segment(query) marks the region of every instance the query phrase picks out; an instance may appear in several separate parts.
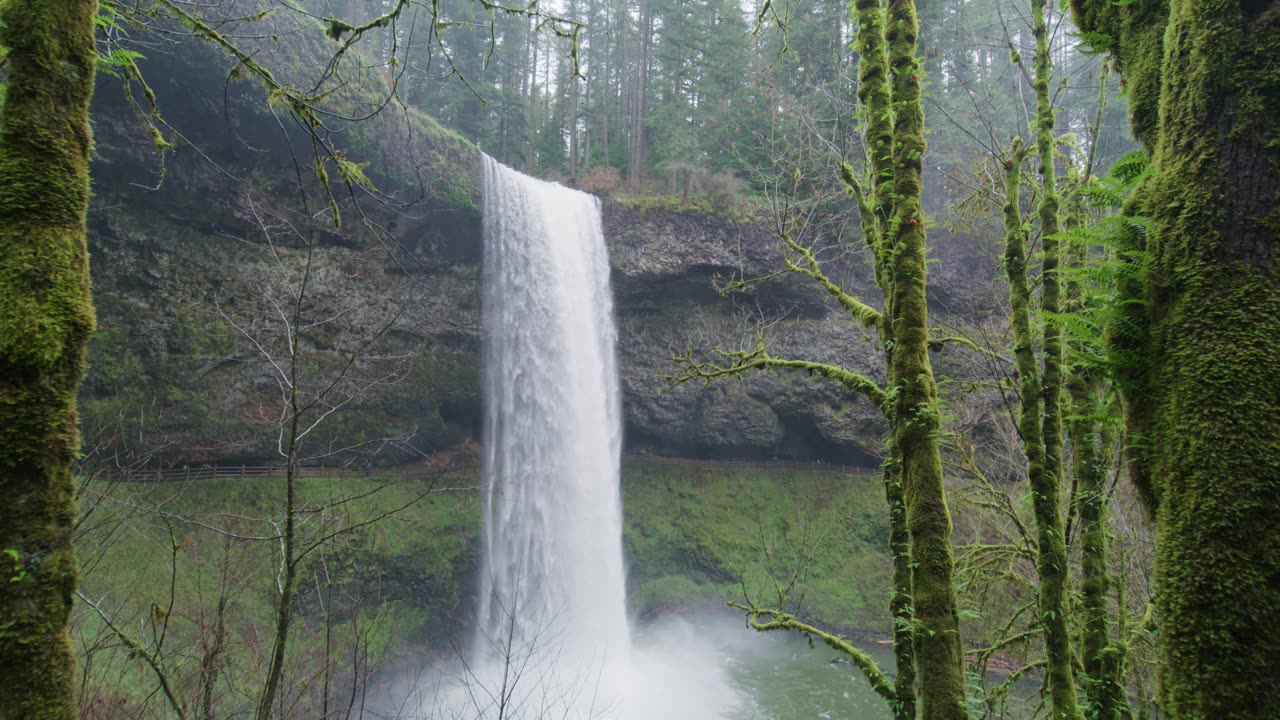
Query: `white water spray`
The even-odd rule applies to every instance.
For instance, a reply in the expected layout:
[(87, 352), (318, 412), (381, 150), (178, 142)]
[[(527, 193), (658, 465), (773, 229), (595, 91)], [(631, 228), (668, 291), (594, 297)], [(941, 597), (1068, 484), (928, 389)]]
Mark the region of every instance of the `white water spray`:
[(484, 157), (484, 299), (487, 480), (484, 553), (476, 628), (463, 683), (435, 706), (450, 717), (507, 718), (712, 719), (735, 703), (715, 655), (690, 633), (655, 633), (656, 640), (634, 649), (626, 611), (620, 488), (621, 419), (608, 262), (598, 201), (589, 195), (524, 175)]

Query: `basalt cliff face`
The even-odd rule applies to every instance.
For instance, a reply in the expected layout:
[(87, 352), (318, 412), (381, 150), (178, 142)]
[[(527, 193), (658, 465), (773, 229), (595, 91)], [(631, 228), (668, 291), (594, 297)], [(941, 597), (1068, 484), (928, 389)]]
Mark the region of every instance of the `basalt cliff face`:
[[(335, 228), (315, 174), (312, 142), (249, 81), (228, 81), (229, 64), (197, 46), (144, 66), (168, 122), (185, 136), (161, 161), (145, 123), (112, 79), (101, 82), (94, 109), (98, 141), (90, 240), (99, 323), (82, 405), (86, 450), (108, 464), (270, 463), (278, 456), (282, 424), (296, 401), (311, 432), (302, 456), (312, 461), (396, 463), (480, 441), (481, 254), (477, 149), (420, 114), (391, 105), (372, 122), (335, 125), (329, 138), (365, 169), (377, 192), (331, 183), (344, 223)], [(726, 298), (715, 289), (730, 277), (765, 275), (779, 268), (780, 254), (765, 210), (712, 213), (686, 203), (604, 199), (604, 224), (612, 262), (628, 450), (658, 454), (751, 458), (782, 457), (873, 464), (883, 430), (876, 409), (832, 384), (792, 372), (753, 373), (740, 382), (674, 384), (673, 355), (749, 347), (762, 332), (772, 353), (875, 369), (881, 365), (870, 337), (802, 277), (788, 277)], [(968, 323), (997, 296), (995, 254), (938, 230), (931, 269), (933, 312), (939, 322)], [(871, 287), (857, 254), (830, 252), (831, 267), (854, 286)]]

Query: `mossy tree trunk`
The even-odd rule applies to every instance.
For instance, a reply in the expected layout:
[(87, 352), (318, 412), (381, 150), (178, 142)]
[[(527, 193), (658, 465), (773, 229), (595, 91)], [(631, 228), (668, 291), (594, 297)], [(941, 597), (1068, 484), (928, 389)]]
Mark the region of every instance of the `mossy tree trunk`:
[(1031, 315), (1031, 294), (1027, 274), (1026, 234), (1020, 209), (1022, 167), (1027, 153), (1020, 139), (1015, 139), (1005, 166), (1005, 251), (1003, 260), (1010, 287), (1011, 321), (1021, 404), (1017, 426), (1027, 464), (1028, 483), (1032, 493), (1037, 532), (1039, 585), (1037, 591), (1039, 618), (1046, 645), (1046, 681), (1049, 687), (1054, 718), (1079, 718), (1072, 671), (1072, 662), (1065, 619), (1066, 556), (1057, 479), (1050, 474), (1047, 459), (1047, 436), (1042, 425), (1042, 404), (1043, 390), (1040, 370), (1037, 366)]
[[(1082, 359), (1071, 367), (1066, 384), (1071, 406), (1067, 424), (1072, 453), (1072, 510), (1078, 515), (1080, 526), (1080, 655), (1084, 672), (1079, 684), (1086, 698), (1082, 710), (1090, 720), (1130, 720), (1132, 716), (1125, 679), (1127, 658), (1126, 613), (1123, 582), (1116, 586), (1110, 573), (1109, 533), (1110, 491), (1106, 486), (1109, 468), (1118, 469), (1114, 452), (1121, 409), (1103, 367), (1087, 358), (1104, 349), (1079, 337), (1073, 344), (1074, 355)], [(1090, 220), (1080, 192), (1093, 176), (1099, 136), (1106, 104), (1108, 71), (1105, 67), (1100, 79), (1097, 113), (1091, 132), (1092, 141), (1081, 173), (1076, 174), (1069, 168), (1068, 184), (1074, 187), (1064, 227), (1075, 231)], [(1088, 318), (1099, 301), (1077, 274), (1064, 284), (1066, 313)], [(1064, 263), (1075, 269), (1086, 268), (1092, 259), (1088, 244), (1076, 240), (1065, 254)], [(1108, 611), (1112, 587), (1117, 588), (1117, 623), (1113, 621)], [(1119, 627), (1118, 638), (1112, 641), (1112, 625)], [(1067, 536), (1072, 535), (1068, 521)]]
[[(878, 327), (882, 348), (893, 348), (892, 299), (889, 278), (892, 241), (885, 237), (893, 217), (894, 177), (893, 150), (893, 114), (888, 53), (884, 27), (884, 10), (880, 0), (857, 0), (853, 11), (858, 26), (859, 74), (858, 95), (867, 117), (864, 136), (870, 159), (873, 199), (862, 221), (875, 257), (873, 263), (877, 285), (884, 291), (885, 305)], [(894, 565), (890, 611), (893, 622), (893, 646), (897, 675), (894, 681), (897, 704), (894, 716), (900, 720), (913, 720), (916, 716), (916, 677), (913, 630), (914, 623), (911, 593), (911, 553), (901, 461), (891, 436), (886, 443), (886, 461), (883, 472), (890, 531), (889, 543)], [(892, 349), (885, 351), (885, 365), (892, 385)]]
[[(1028, 378), (1020, 357), (1019, 364), (1024, 386), (1022, 436), (1028, 452), (1028, 474), (1037, 529), (1038, 611), (1046, 649), (1046, 678), (1051, 698), (1051, 716), (1057, 720), (1082, 720), (1074, 682), (1071, 646), (1067, 628), (1067, 601), (1068, 568), (1060, 492), (1063, 463), (1063, 442), (1061, 404), (1063, 348), (1060, 329), (1054, 318), (1060, 311), (1060, 206), (1055, 157), (1055, 111), (1049, 88), (1052, 73), (1045, 0), (1031, 2), (1033, 30), (1036, 42), (1034, 87), (1037, 107), (1035, 129), (1041, 188), (1037, 212), (1040, 223), (1042, 252), (1041, 305), (1046, 319), (1043, 332), (1043, 373), (1037, 384)], [(1042, 408), (1043, 418), (1034, 460), (1027, 426)], [(1031, 352), (1029, 329), (1023, 328), (1025, 335), (1018, 343), (1024, 354)], [(1039, 385), (1038, 394), (1028, 394), (1026, 382)], [(1021, 314), (1025, 317), (1028, 312), (1024, 295)]]
[(1254, 718), (1280, 707), (1280, 447), (1280, 265), (1276, 256), (1280, 228), (1280, 74), (1280, 0), (1144, 0), (1124, 6), (1102, 0), (1075, 0), (1072, 10), (1084, 29), (1106, 36), (1129, 85), (1135, 133), (1153, 152), (1155, 175), (1140, 188), (1136, 204), (1154, 219), (1154, 229), (1144, 249), (1152, 270), (1128, 299), (1146, 309), (1138, 341), (1146, 359), (1126, 386), (1130, 443), (1141, 447), (1138, 479), (1146, 478), (1157, 521), (1155, 600), (1160, 631), (1159, 703), (1165, 715), (1183, 720)]
[[(1108, 532), (1107, 523), (1109, 500), (1106, 484), (1107, 433), (1102, 431), (1100, 417), (1099, 387), (1097, 373), (1087, 368), (1076, 368), (1071, 375), (1066, 386), (1071, 399), (1070, 435), (1073, 457), (1073, 473), (1077, 483), (1076, 500), (1080, 524), (1081, 558), (1080, 603), (1079, 608), (1082, 615), (1081, 651), (1090, 718), (1097, 720), (1116, 720), (1131, 717), (1123, 678), (1126, 651), (1124, 643), (1111, 641), (1111, 618), (1108, 611), (1112, 580), (1108, 565)], [(1117, 611), (1123, 613), (1127, 611), (1122, 604)]]
[[(815, 253), (791, 236), (792, 222), (779, 223), (778, 232), (789, 254), (783, 257), (787, 270), (813, 279), (862, 326), (877, 328), (887, 372), (887, 390), (865, 375), (834, 364), (778, 357), (769, 353), (762, 335), (757, 337), (755, 349), (719, 353), (729, 364), (694, 359), (693, 352), (672, 359), (685, 370), (671, 379), (678, 383), (696, 379), (708, 382), (758, 369), (791, 368), (840, 382), (848, 392), (864, 396), (884, 412), (890, 427), (884, 476), (891, 525), (890, 542), (894, 558), (894, 653), (899, 675), (890, 690), (881, 673), (863, 670), (878, 692), (887, 699), (898, 720), (916, 719), (917, 693), (924, 720), (967, 720), (964, 665), (956, 602), (950, 516), (946, 500), (939, 443), (941, 412), (930, 361), (926, 284), (926, 240), (922, 202), (922, 158), (926, 148), (916, 41), (918, 30), (914, 1), (857, 0), (855, 4), (861, 81), (858, 95), (866, 116), (865, 139), (871, 166), (870, 187), (865, 187), (850, 165), (842, 163), (841, 172), (847, 191), (857, 199), (863, 230), (874, 256), (875, 281), (884, 298), (883, 312), (868, 306), (824, 273)], [(797, 629), (783, 611), (741, 606), (753, 619), (767, 616), (788, 621), (755, 626), (759, 629)], [(745, 289), (776, 275), (731, 282), (730, 289)]]
[[(1072, 346), (1078, 361), (1071, 368), (1066, 383), (1070, 404), (1067, 425), (1072, 452), (1072, 508), (1079, 519), (1081, 552), (1079, 601), (1080, 627), (1079, 655), (1084, 673), (1079, 683), (1085, 698), (1082, 710), (1089, 720), (1129, 720), (1132, 716), (1125, 679), (1127, 657), (1126, 612), (1123, 582), (1116, 586), (1110, 573), (1109, 537), (1110, 490), (1106, 487), (1109, 468), (1118, 469), (1114, 452), (1121, 413), (1116, 395), (1107, 403), (1112, 387), (1102, 366), (1088, 358), (1095, 356), (1104, 348), (1078, 337)], [(1068, 181), (1078, 191), (1072, 194), (1072, 208), (1065, 217), (1065, 227), (1075, 231), (1090, 220), (1079, 192), (1090, 180), (1095, 166), (1098, 131), (1101, 127), (1106, 98), (1106, 73), (1104, 68), (1091, 146), (1082, 172)], [(1090, 317), (1099, 301), (1077, 274), (1065, 283), (1065, 312), (1080, 317)], [(1091, 253), (1088, 244), (1076, 240), (1065, 255), (1064, 262), (1073, 270), (1088, 267)], [(1117, 622), (1108, 614), (1112, 587), (1118, 589)], [(1117, 640), (1111, 640), (1113, 624), (1120, 629)], [(1068, 521), (1067, 536), (1072, 536)]]
[(893, 214), (885, 239), (892, 242), (888, 305), (891, 309), (892, 337), (890, 372), (893, 402), (891, 430), (904, 492), (907, 529), (910, 534), (915, 655), (922, 717), (926, 720), (961, 720), (967, 717), (963, 655), (956, 602), (950, 516), (945, 495), (939, 440), (941, 413), (929, 355), (925, 218), (922, 206), (922, 160), (926, 147), (917, 45), (918, 25), (914, 0), (890, 0), (887, 11), (886, 36), (892, 80), (893, 124)]
[(88, 199), (91, 140), (88, 113), (95, 71), (94, 30), (96, 0), (7, 0), (0, 4), (0, 44), (8, 48), (9, 77), (5, 102), (0, 115), (0, 547), (0, 718), (72, 719), (77, 714), (72, 693), (74, 664), (67, 624), (77, 580), (71, 535), (75, 512), (72, 464), (79, 449), (76, 409), (77, 392), (84, 369), (85, 345), (94, 327), (85, 228)]

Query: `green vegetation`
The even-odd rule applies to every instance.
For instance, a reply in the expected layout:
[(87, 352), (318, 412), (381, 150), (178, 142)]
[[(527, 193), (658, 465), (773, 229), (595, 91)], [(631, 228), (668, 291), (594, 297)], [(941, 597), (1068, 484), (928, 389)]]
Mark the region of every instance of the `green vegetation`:
[(762, 221), (767, 217), (768, 205), (757, 198), (737, 197), (720, 194), (695, 195), (687, 197), (676, 195), (648, 195), (610, 194), (610, 201), (625, 207), (643, 212), (695, 213), (718, 217), (731, 223), (743, 224)]
[(1280, 630), (1280, 517), (1273, 510), (1280, 498), (1280, 336), (1275, 330), (1280, 311), (1280, 270), (1276, 218), (1280, 216), (1280, 148), (1275, 129), (1280, 109), (1280, 78), (1273, 59), (1280, 53), (1280, 18), (1274, 2), (1228, 2), (1224, 0), (1143, 1), (1123, 4), (1094, 0), (1075, 0), (1072, 13), (1098, 46), (1116, 56), (1133, 95), (1132, 125), (1135, 136), (1152, 152), (1153, 175), (1136, 190), (1128, 210), (1152, 217), (1154, 228), (1135, 250), (1149, 255), (1152, 269), (1120, 299), (1139, 310), (1121, 346), (1145, 361), (1126, 378), (1127, 426), (1134, 479), (1149, 490), (1157, 523), (1156, 608), (1161, 625), (1160, 706), (1167, 715), (1187, 720), (1248, 718), (1280, 705), (1280, 687), (1275, 682)]
[(623, 467), (624, 549), (628, 559), (630, 591), (635, 606), (643, 613), (702, 605), (721, 606), (726, 600), (777, 602), (773, 579), (784, 581), (800, 571), (802, 598), (792, 611), (821, 624), (851, 629), (889, 628), (885, 599), (890, 583), (891, 565), (888, 561), (888, 524), (883, 512), (883, 488), (878, 479), (812, 471), (729, 471), (711, 468), (677, 468), (631, 463)]
[[(75, 619), (76, 648), (84, 674), (83, 703), (146, 704), (153, 689), (164, 685), (173, 705), (204, 703), (226, 715), (259, 691), (259, 673), (268, 659), (281, 571), (281, 541), (286, 485), (285, 480), (234, 478), (165, 484), (89, 482), (84, 505), (90, 507), (77, 540), (84, 568), (83, 599)], [(295, 614), (300, 630), (288, 655), (290, 676), (325, 677), (332, 683), (360, 682), (362, 674), (386, 664), (392, 655), (427, 645), (447, 647), (460, 603), (473, 576), (478, 542), (479, 509), (471, 473), (457, 473), (419, 480), (353, 479), (297, 479), (295, 503), (300, 510), (299, 543), (315, 548), (300, 567)], [(306, 685), (284, 690), (283, 700), (310, 717), (328, 697), (319, 687)]]
[[(656, 398), (655, 365), (676, 353), (677, 384), (779, 372), (722, 401), (686, 385), (635, 413), (637, 427), (705, 428), (715, 441), (651, 433), (658, 452), (698, 452), (758, 418), (768, 421), (743, 453), (856, 457), (882, 431), (882, 480), (815, 472), (743, 472), (628, 465), (623, 476), (633, 605), (644, 615), (734, 604), (755, 628), (803, 632), (847, 654), (899, 720), (950, 720), (999, 705), (1008, 683), (988, 685), (988, 661), (1013, 659), (1011, 678), (1042, 672), (1052, 720), (1122, 720), (1145, 708), (1157, 666), (1159, 712), (1178, 720), (1237, 720), (1280, 708), (1280, 266), (1279, 7), (1276, 0), (1070, 0), (1081, 35), (1055, 31), (1067, 9), (1031, 0), (1029, 17), (1011, 23), (1008, 1), (820, 0), (800, 3), (670, 0), (574, 0), (516, 8), (478, 2), (303, 0), (280, 6), (166, 1), (0, 0), (0, 678), (0, 719), (73, 717), (74, 650), (80, 654), (80, 713), (215, 717), (328, 716), (338, 687), (357, 685), (401, 652), (440, 652), (461, 629), (480, 546), (478, 480), (469, 472), (416, 482), (296, 480), (295, 468), (332, 452), (390, 464), (472, 443), (477, 411), (479, 148), (514, 166), (610, 197), (626, 219), (682, 215), (680, 228), (712, 229), (676, 262), (651, 262), (642, 241), (624, 243), (622, 315), (646, 334), (623, 360), (628, 392)], [(149, 466), (284, 454), (288, 480), (198, 480), (177, 486), (72, 482), (78, 452), (95, 464)], [(896, 678), (822, 627), (892, 630)], [(1133, 138), (1106, 131), (1111, 68), (1122, 74)], [(998, 274), (991, 247), (1003, 235), (1010, 301), (971, 288)], [(95, 76), (112, 83), (112, 109), (88, 118)], [(105, 273), (91, 302), (86, 218)], [(1038, 177), (1023, 172), (1030, 149), (996, 147), (1018, 134), (1033, 140)], [(1130, 509), (1133, 486), (1155, 520), (1156, 543)], [(1152, 170), (1134, 170), (1132, 139), (1146, 147)], [(958, 242), (929, 243), (937, 216)], [(1128, 178), (1090, 177), (1112, 159)], [(101, 173), (91, 215), (90, 156)], [(951, 265), (961, 245), (988, 253)], [(952, 521), (965, 545), (953, 563)], [(979, 658), (965, 685), (965, 651)], [(762, 226), (780, 242), (761, 248)], [(182, 46), (182, 31), (209, 53)]]
[[(641, 614), (720, 609), (726, 602), (773, 593), (772, 579), (802, 570), (803, 597), (792, 611), (819, 626), (852, 629), (888, 627), (884, 601), (890, 583), (882, 489), (875, 479), (814, 471), (733, 471), (627, 463), (624, 469), (625, 546), (633, 608)], [(182, 668), (219, 665), (214, 704), (225, 709), (238, 693), (255, 691), (253, 671), (266, 659), (280, 564), (278, 530), (285, 501), (283, 480), (226, 478), (166, 484), (91, 482), (87, 487), (86, 507), (92, 506), (77, 540), (84, 561), (83, 597), (100, 606), (117, 631), (147, 646), (182, 701), (192, 701), (205, 691), (205, 678)], [(457, 472), (432, 480), (298, 479), (296, 503), (303, 509), (300, 531), (314, 538), (338, 531), (308, 562), (299, 582), (297, 621), (307, 630), (293, 643), (291, 673), (347, 675), (352, 652), (373, 668), (413, 651), (447, 652), (458, 641), (478, 560), (481, 513), (474, 472)], [(128, 652), (91, 604), (81, 603), (74, 618), (75, 646), (88, 681), (86, 698), (140, 704), (156, 685), (156, 670)], [(322, 702), (316, 687), (297, 691), (287, 699), (301, 709)], [(322, 632), (330, 637), (328, 650), (315, 642)], [(155, 646), (167, 620), (168, 639)], [(214, 647), (223, 648), (221, 657), (209, 658)]]

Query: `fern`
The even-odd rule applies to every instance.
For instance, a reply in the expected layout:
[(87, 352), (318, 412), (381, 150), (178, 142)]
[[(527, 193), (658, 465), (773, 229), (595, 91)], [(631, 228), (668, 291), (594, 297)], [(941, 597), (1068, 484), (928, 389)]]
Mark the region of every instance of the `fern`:
[(1149, 158), (1145, 150), (1134, 150), (1117, 160), (1110, 169), (1107, 177), (1125, 184), (1131, 189), (1140, 181), (1151, 174)]
[(120, 47), (117, 41), (129, 35), (113, 2), (105, 1), (100, 3), (98, 13), (93, 20), (99, 36), (96, 68), (97, 72), (122, 80), (137, 78), (141, 75), (136, 62), (145, 58), (141, 53)]
[(1144, 358), (1114, 342), (1117, 338), (1138, 337), (1143, 333), (1143, 301), (1124, 296), (1122, 287), (1141, 283), (1152, 267), (1152, 255), (1147, 250), (1156, 231), (1151, 218), (1118, 213), (1139, 184), (1152, 174), (1145, 151), (1135, 151), (1117, 160), (1105, 177), (1091, 179), (1077, 191), (1101, 217), (1091, 223), (1073, 228), (1057, 235), (1062, 244), (1077, 248), (1076, 256), (1086, 258), (1085, 262), (1059, 269), (1061, 278), (1079, 293), (1074, 309), (1064, 313), (1040, 313), (1043, 320), (1058, 327), (1068, 339), (1072, 360), (1077, 366), (1101, 368), (1111, 375), (1138, 366)]

